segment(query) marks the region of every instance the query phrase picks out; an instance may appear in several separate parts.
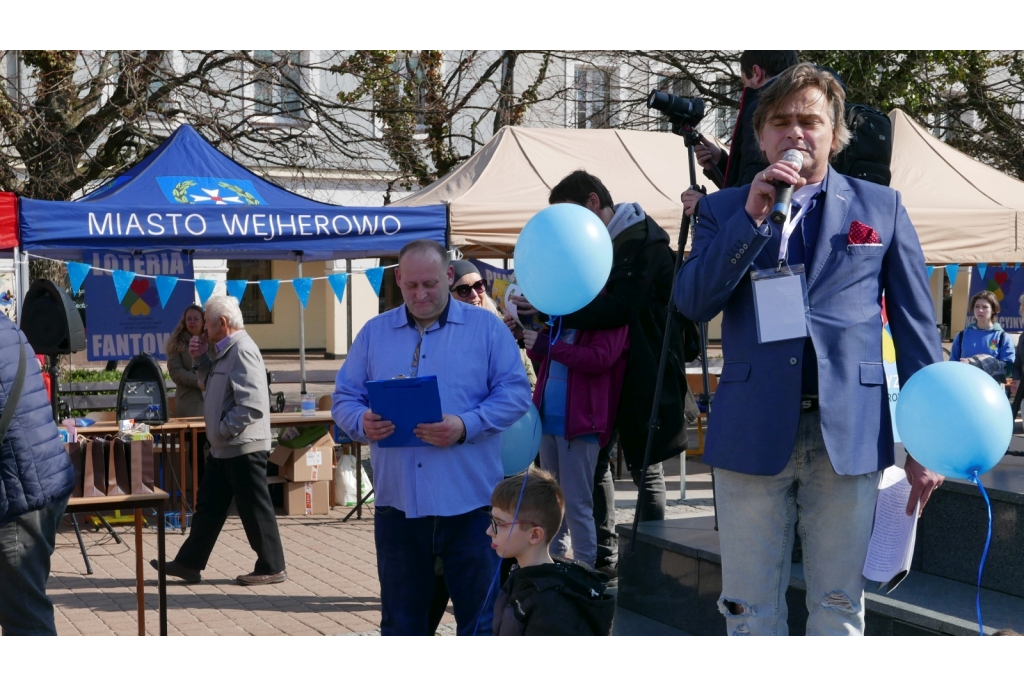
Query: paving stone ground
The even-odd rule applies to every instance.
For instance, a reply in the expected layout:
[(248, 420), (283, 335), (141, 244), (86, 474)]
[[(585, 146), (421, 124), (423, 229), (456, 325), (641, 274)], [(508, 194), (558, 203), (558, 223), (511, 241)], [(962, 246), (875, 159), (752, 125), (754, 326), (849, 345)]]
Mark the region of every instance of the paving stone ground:
[[(168, 580), (168, 631), (169, 635), (327, 635), (367, 633), (377, 629), (380, 618), (379, 587), (376, 572), (372, 519), (341, 521), (348, 509), (337, 507), (328, 517), (278, 518), (288, 564), (289, 581), (280, 584), (260, 587), (242, 587), (233, 578), (251, 571), (255, 556), (248, 546), (239, 518), (229, 517), (201, 584), (187, 585)], [(87, 523), (82, 529), (94, 573), (88, 576), (72, 528), (59, 533), (48, 590), (55, 606), (58, 635), (137, 635), (134, 537), (131, 525), (115, 526), (125, 544), (118, 544), (105, 532), (97, 532)], [(156, 571), (148, 566), (148, 560), (156, 557), (156, 529), (144, 531), (146, 626), (148, 635), (158, 633)], [(167, 531), (167, 559), (173, 558), (184, 538), (176, 531)]]

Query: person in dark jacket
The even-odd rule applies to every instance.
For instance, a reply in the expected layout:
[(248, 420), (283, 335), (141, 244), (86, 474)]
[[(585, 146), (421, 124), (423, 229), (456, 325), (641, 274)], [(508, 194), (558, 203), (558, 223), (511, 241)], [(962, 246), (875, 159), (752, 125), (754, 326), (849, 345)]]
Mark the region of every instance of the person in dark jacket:
[[(697, 160), (705, 170), (703, 175), (713, 180), (710, 168), (715, 165), (724, 178), (723, 188), (738, 187), (751, 183), (759, 172), (767, 167), (767, 162), (757, 142), (752, 124), (754, 111), (757, 107), (760, 88), (776, 76), (800, 61), (796, 50), (745, 50), (740, 57), (740, 74), (743, 87), (729, 151), (724, 151), (702, 136), (700, 145), (693, 147)], [(682, 199), (687, 215), (691, 215), (695, 204), (704, 195), (698, 191), (687, 189), (683, 194)]]
[(616, 600), (605, 592), (607, 576), (593, 571), (578, 563), (549, 555), (548, 547), (561, 522), (564, 511), (564, 500), (561, 490), (552, 475), (540, 469), (530, 469), (528, 473), (506, 479), (496, 487), (492, 495), (491, 525), (489, 529), (493, 549), (503, 558), (515, 558), (516, 562), (496, 598), (494, 607), (493, 634), (499, 636), (610, 635)]
[(50, 558), (54, 549), (56, 533), (75, 482), (74, 467), (60, 440), (38, 363), (26, 338), (8, 318), (0, 317), (0, 411), (8, 407), (22, 354), (26, 362), (22, 390), (15, 406), (13, 418), (0, 446), (0, 626), (4, 635), (56, 635), (53, 606), (46, 593), (46, 582), (50, 572)]
[[(613, 575), (617, 567), (617, 539), (614, 516), (614, 484), (610, 470), (611, 452), (619, 440), (634, 482), (639, 485), (641, 474), (675, 263), (668, 234), (635, 203), (614, 204), (609, 191), (598, 178), (580, 169), (568, 175), (551, 190), (549, 203), (571, 202), (591, 209), (607, 227), (613, 243), (613, 265), (604, 291), (584, 308), (563, 318), (563, 326), (583, 330), (608, 329), (628, 325), (630, 345), (627, 367), (615, 423), (616, 430), (599, 455), (595, 479), (594, 506), (598, 546), (596, 569)], [(672, 335), (658, 412), (659, 428), (655, 436), (644, 490), (640, 494), (642, 521), (663, 520), (666, 503), (666, 492), (662, 462), (679, 455), (687, 448), (686, 410), (697, 416), (696, 406), (686, 382), (681, 335)], [(521, 312), (536, 312), (524, 298), (515, 298)]]

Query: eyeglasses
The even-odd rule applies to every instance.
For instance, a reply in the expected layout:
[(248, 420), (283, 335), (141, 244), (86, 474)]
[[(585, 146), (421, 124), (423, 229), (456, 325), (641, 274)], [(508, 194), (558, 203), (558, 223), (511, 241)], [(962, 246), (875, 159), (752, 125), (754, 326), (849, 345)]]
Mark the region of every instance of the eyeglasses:
[(532, 526), (539, 526), (540, 524), (532, 521), (520, 519), (506, 522), (503, 522), (491, 516), (491, 530), (497, 536), (499, 527), (506, 527), (517, 523), (520, 524), (528, 524)]
[(475, 290), (476, 292), (481, 294), (485, 292), (487, 283), (486, 285), (486, 280), (482, 279), (470, 285), (464, 284), (455, 286), (450, 289), (451, 292), (455, 292), (459, 297), (469, 297), (471, 290)]

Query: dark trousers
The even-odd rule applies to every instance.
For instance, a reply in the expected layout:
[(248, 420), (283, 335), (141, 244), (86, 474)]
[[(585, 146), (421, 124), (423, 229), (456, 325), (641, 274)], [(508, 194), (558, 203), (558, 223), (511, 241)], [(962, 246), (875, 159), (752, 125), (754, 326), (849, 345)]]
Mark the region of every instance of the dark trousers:
[(69, 498), (65, 497), (39, 510), (30, 512), (0, 526), (0, 627), (4, 636), (56, 636), (53, 605), (46, 593), (46, 583), (50, 573), (51, 559), (55, 544), (55, 536)]
[(491, 548), (487, 528), (490, 524), (489, 506), (456, 516), (407, 518), (404, 512), (393, 507), (377, 506), (374, 513), (374, 530), (381, 595), (381, 635), (428, 635), (431, 602), (435, 592), (435, 557), (440, 557), (443, 565), (444, 580), (451, 597), (459, 635), (490, 635), (492, 631), (494, 592), (487, 594), (500, 561)]
[[(596, 568), (616, 568), (618, 560), (618, 536), (615, 530), (615, 488), (611, 468), (611, 464), (618, 440), (618, 432), (614, 431), (608, 443), (599, 452), (595, 474), (593, 498), (594, 502), (594, 517), (597, 535), (597, 547)], [(639, 493), (641, 521), (665, 520), (666, 490), (663, 467), (660, 463), (649, 466), (643, 491)], [(640, 481), (641, 469), (635, 469), (630, 472), (634, 483), (639, 487)]]
[(207, 460), (205, 472), (199, 487), (193, 525), (188, 537), (176, 556), (176, 561), (188, 568), (201, 570), (205, 569), (217, 539), (226, 520), (233, 497), (250, 546), (257, 555), (254, 574), (274, 574), (285, 570), (284, 552), (267, 482), (268, 451), (260, 451), (241, 456), (221, 459), (212, 457)]

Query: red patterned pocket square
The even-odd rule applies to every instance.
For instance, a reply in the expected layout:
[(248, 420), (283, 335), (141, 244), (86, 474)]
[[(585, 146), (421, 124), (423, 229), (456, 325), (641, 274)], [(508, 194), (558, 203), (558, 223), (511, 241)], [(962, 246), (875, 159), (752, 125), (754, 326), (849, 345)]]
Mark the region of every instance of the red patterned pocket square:
[(881, 244), (880, 238), (877, 232), (869, 226), (859, 221), (853, 221), (850, 226), (848, 237), (848, 245), (857, 245)]

